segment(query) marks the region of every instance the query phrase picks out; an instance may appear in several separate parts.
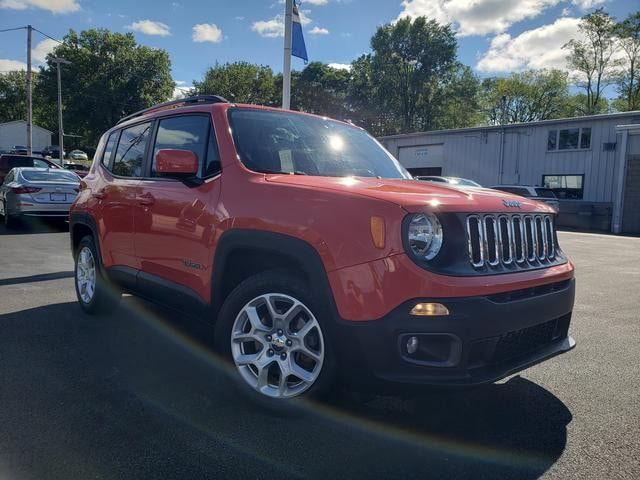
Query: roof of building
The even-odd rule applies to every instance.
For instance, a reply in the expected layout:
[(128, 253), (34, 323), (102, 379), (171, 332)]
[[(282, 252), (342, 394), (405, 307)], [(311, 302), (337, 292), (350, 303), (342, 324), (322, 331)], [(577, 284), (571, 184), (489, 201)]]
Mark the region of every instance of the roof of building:
[(589, 121), (606, 120), (621, 118), (635, 117), (629, 122), (624, 122), (627, 124), (640, 124), (640, 111), (635, 111), (611, 113), (577, 117), (563, 118), (503, 125), (496, 125), (455, 129), (448, 129), (402, 134), (397, 134), (379, 137), (383, 139), (405, 138), (407, 137), (429, 135), (434, 135), (454, 133), (460, 133), (497, 130), (506, 129), (527, 128), (532, 126), (547, 125), (562, 123), (568, 123)]
[[(17, 123), (21, 123), (26, 125), (27, 122), (24, 120), (15, 120), (8, 122), (0, 123), (0, 127), (11, 124)], [(32, 124), (32, 127), (40, 129), (45, 131), (51, 134), (53, 134), (54, 133), (48, 130), (35, 124)]]

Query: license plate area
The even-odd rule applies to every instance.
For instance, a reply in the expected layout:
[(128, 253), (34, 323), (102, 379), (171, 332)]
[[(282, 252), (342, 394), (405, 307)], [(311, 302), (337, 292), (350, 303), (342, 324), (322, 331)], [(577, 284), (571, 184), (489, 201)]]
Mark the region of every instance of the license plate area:
[(53, 202), (66, 202), (66, 194), (62, 193), (51, 193), (50, 196), (50, 200)]

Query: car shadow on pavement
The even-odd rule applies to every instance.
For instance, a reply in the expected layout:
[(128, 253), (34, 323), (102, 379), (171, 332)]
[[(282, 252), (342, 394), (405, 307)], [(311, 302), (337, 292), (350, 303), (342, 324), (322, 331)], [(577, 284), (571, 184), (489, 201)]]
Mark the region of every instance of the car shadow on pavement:
[(106, 317), (86, 316), (75, 302), (51, 305), (0, 315), (0, 470), (16, 478), (279, 478), (505, 478), (534, 479), (550, 468), (564, 452), (571, 414), (563, 402), (541, 386), (516, 376), (504, 383), (471, 390), (425, 394), (408, 399), (378, 398), (363, 404), (344, 398), (327, 405), (308, 404), (291, 416), (275, 416), (239, 398), (224, 376), (222, 364), (206, 347), (211, 331), (207, 324), (128, 296), (117, 311)]

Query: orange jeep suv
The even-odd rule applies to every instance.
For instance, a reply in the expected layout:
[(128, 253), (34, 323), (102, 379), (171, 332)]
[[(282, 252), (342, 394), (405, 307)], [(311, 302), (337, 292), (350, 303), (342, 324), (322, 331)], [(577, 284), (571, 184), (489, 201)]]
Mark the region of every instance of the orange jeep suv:
[(231, 375), (248, 394), (271, 401), (324, 394), (337, 382), (378, 390), (393, 385), (465, 386), (492, 382), (570, 349), (576, 344), (568, 334), (574, 299), (574, 268), (557, 243), (554, 210), (543, 203), (483, 188), (464, 188), (417, 181), (373, 138), (360, 128), (328, 118), (272, 108), (232, 104), (218, 96), (199, 96), (158, 105), (125, 118), (103, 136), (70, 215), (71, 246), (75, 262), (75, 284), (79, 303), (88, 314), (116, 307), (123, 290), (206, 317), (214, 325), (214, 349), (229, 362)]

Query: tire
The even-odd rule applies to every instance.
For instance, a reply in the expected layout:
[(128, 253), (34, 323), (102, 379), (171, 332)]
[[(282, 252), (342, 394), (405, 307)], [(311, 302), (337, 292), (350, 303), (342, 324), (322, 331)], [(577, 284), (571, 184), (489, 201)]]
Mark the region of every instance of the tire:
[(269, 409), (284, 413), (301, 399), (322, 399), (329, 393), (335, 378), (336, 362), (329, 335), (329, 318), (323, 306), (328, 302), (323, 302), (297, 277), (285, 271), (274, 270), (256, 275), (245, 280), (230, 293), (221, 307), (215, 327), (215, 349), (229, 364), (228, 372), (233, 382), (246, 397)]
[(3, 210), (4, 224), (7, 229), (11, 229), (17, 226), (18, 222), (18, 217), (10, 215), (7, 210), (6, 203), (4, 203), (3, 206)]
[(103, 275), (99, 256), (92, 236), (88, 235), (81, 240), (75, 252), (74, 259), (74, 281), (77, 298), (80, 305), (84, 311), (90, 314), (96, 314), (107, 313), (116, 309), (121, 299), (121, 291), (111, 284)]

